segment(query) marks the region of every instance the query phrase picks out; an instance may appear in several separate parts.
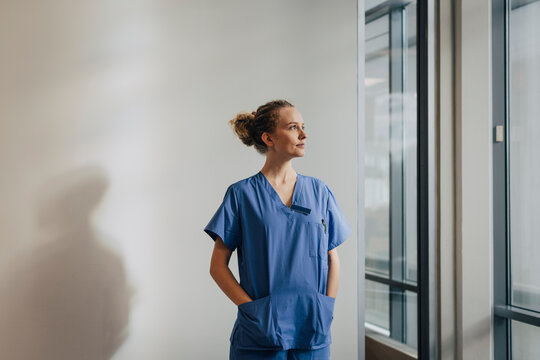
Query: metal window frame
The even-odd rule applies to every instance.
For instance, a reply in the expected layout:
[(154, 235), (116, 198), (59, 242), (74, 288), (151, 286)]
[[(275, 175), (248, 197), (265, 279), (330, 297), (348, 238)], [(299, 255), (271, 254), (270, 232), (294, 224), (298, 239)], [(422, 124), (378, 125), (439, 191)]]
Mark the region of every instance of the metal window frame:
[[(436, 344), (435, 293), (435, 221), (434, 217), (435, 205), (435, 192), (434, 99), (434, 0), (417, 0), (417, 106), (418, 130), (417, 165), (418, 169), (417, 196), (417, 233), (418, 271), (417, 284), (414, 285), (403, 280), (403, 260), (398, 260), (403, 251), (403, 187), (403, 164), (391, 164), (390, 185), (391, 189), (390, 212), (390, 277), (386, 278), (366, 271), (364, 279), (390, 285), (390, 337), (404, 342), (404, 327), (407, 325), (403, 322), (405, 290), (417, 293), (418, 318), (417, 323), (418, 334), (417, 353), (419, 359), (435, 359)], [(403, 48), (403, 24), (402, 9), (413, 1), (389, 0), (365, 12), (365, 25), (388, 14), (390, 22), (390, 91), (398, 90), (402, 92), (403, 63), (399, 61), (397, 66), (391, 66), (397, 44), (401, 52)], [(391, 140), (396, 135), (391, 127)], [(391, 152), (391, 157), (398, 155)]]
[[(509, 265), (508, 260), (509, 242), (507, 211), (508, 207), (507, 178), (507, 140), (509, 134), (505, 134), (504, 142), (493, 142), (493, 239), (494, 243), (493, 266), (494, 292), (494, 308), (505, 306), (509, 303), (508, 285)], [(506, 47), (507, 43), (507, 0), (493, 0), (492, 7), (492, 60), (493, 72), (492, 76), (493, 108), (493, 127), (502, 126), (506, 129), (507, 110), (507, 69), (508, 55)], [(511, 331), (509, 318), (500, 312), (495, 311), (493, 319), (494, 355), (495, 360), (511, 358)]]
[[(493, 318), (494, 338), (494, 360), (512, 359), (512, 332), (511, 321), (516, 321), (540, 327), (540, 312), (511, 305), (511, 242), (510, 225), (509, 162), (510, 146), (508, 141), (510, 116), (509, 101), (509, 93), (510, 75), (508, 70), (509, 62), (509, 51), (510, 11), (539, 0), (524, 0), (510, 3), (510, 0), (493, 0), (492, 7), (492, 57), (493, 127), (494, 131), (493, 152), (493, 239), (494, 259), (493, 263), (494, 285), (494, 314)], [(504, 127), (504, 138), (502, 142), (495, 142), (495, 129), (498, 125)]]
[(436, 252), (435, 242), (436, 232), (435, 216), (436, 212), (435, 194), (435, 160), (436, 154), (435, 145), (435, 0), (417, 0), (417, 70), (418, 148), (418, 191), (417, 195), (418, 217), (418, 288), (418, 359), (436, 359), (437, 336), (436, 301), (437, 301), (435, 264)]
[[(359, 244), (363, 244), (365, 239), (364, 231), (365, 227), (365, 213), (364, 206), (365, 202), (364, 193), (365, 175), (364, 171), (365, 137), (365, 87), (364, 83), (365, 73), (365, 59), (363, 55), (364, 46), (360, 46), (360, 42), (365, 40), (365, 21), (364, 0), (359, 0), (356, 2), (357, 10), (357, 71), (357, 119), (358, 123), (357, 130), (358, 181), (357, 202), (358, 206), (357, 225), (357, 231)], [(357, 279), (358, 283), (357, 290), (357, 296), (358, 300), (357, 307), (357, 329), (358, 333), (357, 338), (358, 359), (364, 359), (366, 350), (365, 344), (366, 340), (365, 321), (365, 258), (365, 246), (357, 246)]]

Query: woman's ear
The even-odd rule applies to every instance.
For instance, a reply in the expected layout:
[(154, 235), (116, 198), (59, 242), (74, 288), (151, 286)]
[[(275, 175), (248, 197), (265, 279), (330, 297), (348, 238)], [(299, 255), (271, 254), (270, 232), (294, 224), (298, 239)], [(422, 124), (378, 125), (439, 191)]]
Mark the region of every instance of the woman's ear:
[(269, 147), (273, 146), (273, 141), (271, 136), (268, 132), (264, 132), (261, 136), (262, 141)]

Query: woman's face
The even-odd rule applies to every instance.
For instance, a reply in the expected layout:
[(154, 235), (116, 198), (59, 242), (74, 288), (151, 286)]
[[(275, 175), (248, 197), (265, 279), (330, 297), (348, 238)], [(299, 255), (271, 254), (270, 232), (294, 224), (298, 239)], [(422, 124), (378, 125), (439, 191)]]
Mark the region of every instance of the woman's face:
[(280, 120), (274, 133), (269, 136), (270, 144), (266, 142), (276, 152), (292, 158), (304, 156), (305, 140), (308, 137), (304, 131), (304, 123), (300, 112), (293, 107), (284, 107), (279, 110)]

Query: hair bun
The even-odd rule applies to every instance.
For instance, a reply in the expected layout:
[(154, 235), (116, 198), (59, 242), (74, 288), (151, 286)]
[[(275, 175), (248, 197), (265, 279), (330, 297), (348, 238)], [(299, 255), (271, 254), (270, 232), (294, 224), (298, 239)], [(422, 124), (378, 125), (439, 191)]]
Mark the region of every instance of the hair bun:
[(246, 112), (238, 113), (235, 118), (229, 121), (229, 124), (232, 126), (233, 130), (245, 145), (250, 146), (254, 144), (253, 136), (252, 138), (251, 134), (251, 130), (253, 122), (256, 113), (255, 111), (251, 113)]

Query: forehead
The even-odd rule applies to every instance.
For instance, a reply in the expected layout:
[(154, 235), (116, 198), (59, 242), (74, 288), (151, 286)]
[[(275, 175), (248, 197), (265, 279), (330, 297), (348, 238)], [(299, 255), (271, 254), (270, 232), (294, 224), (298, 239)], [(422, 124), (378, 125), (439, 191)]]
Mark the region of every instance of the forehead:
[(302, 117), (300, 113), (296, 108), (292, 107), (286, 107), (280, 109), (280, 125), (285, 126), (287, 125), (291, 122), (295, 122), (303, 125), (303, 121)]

